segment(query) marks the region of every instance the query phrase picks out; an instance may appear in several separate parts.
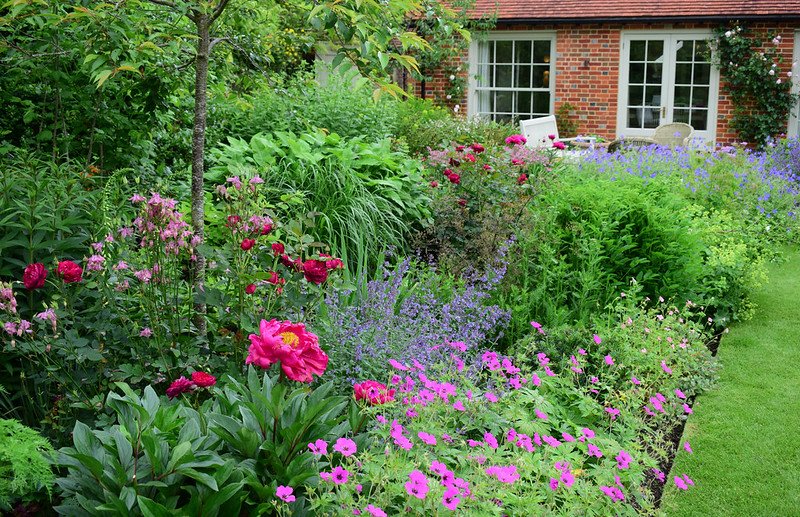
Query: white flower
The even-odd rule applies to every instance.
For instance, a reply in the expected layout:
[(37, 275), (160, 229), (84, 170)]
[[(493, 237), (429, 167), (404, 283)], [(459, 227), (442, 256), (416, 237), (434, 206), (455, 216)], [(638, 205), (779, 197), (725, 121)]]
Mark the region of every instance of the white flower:
[(458, 112), (460, 109), (460, 105), (455, 105), (455, 107), (453, 108), (455, 112)]
[(770, 71), (769, 69), (769, 75), (774, 75), (775, 73), (775, 71), (771, 69)]
[(783, 83), (781, 82), (783, 81), (779, 78), (780, 79), (777, 79), (776, 83), (779, 84)]
[(793, 75), (791, 71), (789, 71), (788, 73), (787, 71), (787, 76), (789, 77), (793, 77), (791, 76)]
[(447, 96), (446, 94), (446, 99), (450, 100), (452, 96), (448, 94)]
[(449, 77), (449, 78), (451, 81), (455, 79), (455, 75), (452, 75), (452, 73)]
[(731, 31), (726, 31), (725, 34), (725, 36), (729, 38), (732, 34)]

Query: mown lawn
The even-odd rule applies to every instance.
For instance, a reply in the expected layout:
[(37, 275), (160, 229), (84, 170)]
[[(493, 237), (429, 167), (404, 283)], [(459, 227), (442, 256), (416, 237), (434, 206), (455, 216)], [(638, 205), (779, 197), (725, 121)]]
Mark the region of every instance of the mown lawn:
[[(759, 308), (752, 320), (735, 325), (720, 343), (719, 358), (723, 366), (718, 389), (698, 397), (681, 442), (689, 441), (693, 453), (688, 453), (681, 446), (669, 478), (662, 506), (667, 516), (799, 516), (800, 512), (800, 335), (797, 328), (800, 315), (800, 250), (787, 250), (788, 263), (770, 265), (770, 282), (753, 296)], [(676, 487), (673, 476), (688, 473), (696, 485), (684, 491)]]

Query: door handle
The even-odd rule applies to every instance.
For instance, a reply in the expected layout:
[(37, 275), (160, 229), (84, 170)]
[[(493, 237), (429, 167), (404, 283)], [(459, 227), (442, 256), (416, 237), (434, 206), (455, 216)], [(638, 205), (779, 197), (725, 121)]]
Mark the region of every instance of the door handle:
[(663, 106), (661, 108), (661, 117), (664, 118), (665, 118), (666, 114), (666, 108), (667, 107)]

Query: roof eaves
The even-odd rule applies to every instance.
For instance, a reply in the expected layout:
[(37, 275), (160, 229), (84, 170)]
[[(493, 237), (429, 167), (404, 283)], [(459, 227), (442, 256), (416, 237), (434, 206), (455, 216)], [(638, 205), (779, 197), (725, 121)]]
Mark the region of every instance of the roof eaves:
[(528, 17), (506, 18), (499, 18), (496, 24), (564, 24), (587, 23), (614, 23), (618, 24), (637, 23), (691, 22), (721, 22), (733, 20), (742, 21), (800, 21), (800, 13), (796, 14), (768, 15), (707, 15), (699, 16), (695, 15), (687, 16), (669, 15), (665, 16), (597, 17), (580, 17), (558, 18), (545, 17), (533, 18)]

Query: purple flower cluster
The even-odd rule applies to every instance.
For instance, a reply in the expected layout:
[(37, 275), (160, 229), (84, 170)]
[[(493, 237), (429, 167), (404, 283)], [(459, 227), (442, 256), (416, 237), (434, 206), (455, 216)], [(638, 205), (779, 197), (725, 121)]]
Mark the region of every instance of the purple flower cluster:
[(496, 265), (479, 274), (473, 274), (453, 289), (437, 289), (438, 275), (432, 267), (413, 266), (410, 259), (406, 258), (391, 270), (386, 263), (381, 270), (381, 278), (367, 282), (362, 295), (355, 303), (347, 304), (352, 297), (341, 293), (327, 300), (326, 330), (319, 332), (320, 339), (330, 347), (331, 362), (339, 370), (338, 377), (346, 377), (351, 383), (383, 371), (388, 357), (398, 357), (409, 363), (416, 361), (422, 365), (429, 365), (441, 359), (447, 347), (439, 347), (447, 341), (464, 343), (467, 348), (466, 357), (475, 357), (468, 351), (492, 345), (503, 335), (501, 330), (510, 321), (510, 312), (485, 303), (505, 275), (506, 265), (501, 257)]

